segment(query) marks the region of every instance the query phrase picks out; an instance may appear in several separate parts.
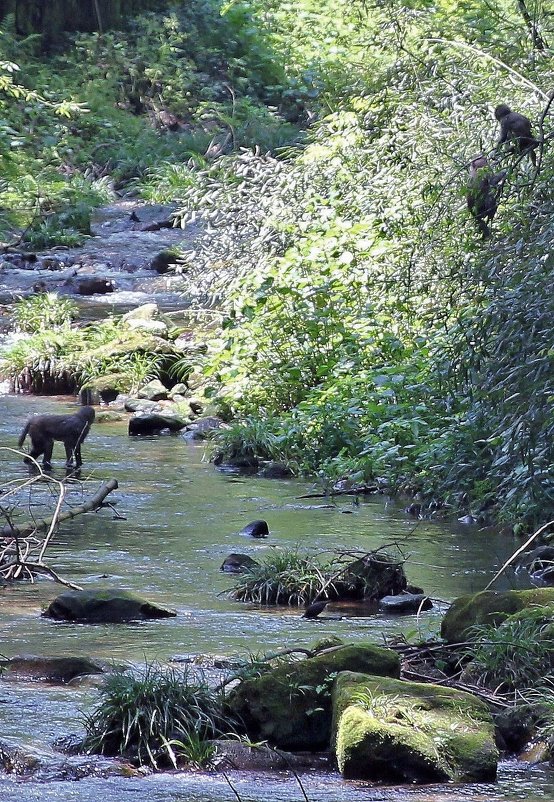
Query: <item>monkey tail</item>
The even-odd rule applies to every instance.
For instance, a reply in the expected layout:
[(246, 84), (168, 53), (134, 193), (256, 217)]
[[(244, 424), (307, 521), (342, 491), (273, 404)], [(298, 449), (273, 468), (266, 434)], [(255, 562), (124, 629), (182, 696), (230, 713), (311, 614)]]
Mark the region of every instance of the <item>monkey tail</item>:
[(28, 420), (25, 426), (20, 435), (18, 442), (18, 447), (21, 448), (28, 433), (29, 428), (31, 420)]

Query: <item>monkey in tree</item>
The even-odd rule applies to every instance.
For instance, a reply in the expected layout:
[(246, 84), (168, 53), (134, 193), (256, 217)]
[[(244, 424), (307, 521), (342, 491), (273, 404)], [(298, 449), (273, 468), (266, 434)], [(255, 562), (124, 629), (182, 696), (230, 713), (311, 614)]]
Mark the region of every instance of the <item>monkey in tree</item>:
[(484, 239), (490, 237), (491, 233), (490, 226), (498, 208), (498, 197), (501, 185), (506, 176), (506, 170), (498, 173), (493, 173), (485, 156), (479, 155), (470, 162), (469, 171), (469, 178), (466, 196), (468, 210), (473, 217)]
[(494, 113), (501, 126), (500, 136), (497, 144), (500, 145), (507, 141), (512, 141), (514, 144), (514, 152), (520, 153), (528, 153), (533, 165), (536, 166), (536, 155), (533, 149), (539, 144), (538, 140), (533, 136), (531, 129), (531, 123), (528, 117), (519, 113), (513, 111), (505, 104), (498, 104)]
[(50, 469), (54, 441), (63, 441), (66, 454), (66, 467), (71, 466), (74, 457), (77, 469), (82, 465), (81, 446), (89, 431), (95, 417), (95, 410), (89, 406), (84, 406), (73, 415), (40, 415), (31, 417), (27, 422), (19, 438), (18, 445), (21, 448), (27, 435), (30, 436), (32, 447), (29, 455), (24, 461), (29, 464), (33, 464), (30, 458), (37, 459), (42, 453), (43, 457), (43, 468)]

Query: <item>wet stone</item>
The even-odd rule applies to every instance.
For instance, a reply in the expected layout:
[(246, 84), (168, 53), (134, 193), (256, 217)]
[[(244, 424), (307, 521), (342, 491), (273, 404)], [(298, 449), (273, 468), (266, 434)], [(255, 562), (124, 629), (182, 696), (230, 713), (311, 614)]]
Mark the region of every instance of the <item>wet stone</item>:
[(132, 592), (114, 589), (103, 589), (105, 590), (68, 591), (59, 595), (48, 607), (42, 616), (58, 620), (73, 621), (91, 623), (118, 623), (137, 620), (167, 618), (176, 616), (176, 612), (152, 602)]
[(104, 666), (88, 658), (76, 656), (60, 657), (47, 657), (28, 655), (19, 655), (8, 660), (2, 664), (2, 680), (31, 680), (65, 684), (80, 676), (104, 673)]

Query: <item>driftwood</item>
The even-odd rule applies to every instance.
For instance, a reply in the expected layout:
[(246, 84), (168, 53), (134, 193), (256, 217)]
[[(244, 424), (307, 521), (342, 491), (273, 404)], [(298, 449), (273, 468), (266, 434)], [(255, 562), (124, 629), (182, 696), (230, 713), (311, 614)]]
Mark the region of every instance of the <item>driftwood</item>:
[(90, 499), (79, 506), (67, 510), (49, 519), (40, 519), (28, 521), (19, 525), (9, 524), (4, 525), (0, 531), (0, 537), (4, 538), (13, 537), (26, 537), (43, 530), (50, 528), (53, 522), (59, 523), (68, 519), (72, 519), (78, 515), (99, 508), (107, 495), (118, 487), (118, 483), (116, 479), (110, 479), (102, 485), (99, 489)]
[[(66, 586), (78, 590), (83, 590), (80, 586), (63, 579), (51, 568), (44, 563), (44, 557), (48, 546), (60, 522), (74, 518), (78, 515), (99, 508), (108, 494), (119, 486), (116, 479), (111, 479), (106, 482), (86, 501), (80, 505), (61, 512), (61, 508), (65, 495), (65, 484), (48, 476), (48, 480), (58, 486), (59, 494), (53, 515), (47, 519), (35, 519), (16, 526), (10, 521), (0, 529), (0, 538), (4, 541), (0, 548), (0, 577), (6, 580), (27, 579), (33, 583), (36, 574), (44, 574)], [(38, 531), (46, 531), (42, 537), (37, 537)], [(12, 491), (8, 491), (3, 498), (8, 497)], [(38, 479), (45, 478), (42, 472)]]
[(327, 498), (337, 496), (350, 496), (371, 495), (379, 492), (379, 488), (378, 485), (364, 485), (345, 489), (331, 489), (325, 492), (316, 492), (304, 494), (297, 497), (297, 499), (320, 498)]

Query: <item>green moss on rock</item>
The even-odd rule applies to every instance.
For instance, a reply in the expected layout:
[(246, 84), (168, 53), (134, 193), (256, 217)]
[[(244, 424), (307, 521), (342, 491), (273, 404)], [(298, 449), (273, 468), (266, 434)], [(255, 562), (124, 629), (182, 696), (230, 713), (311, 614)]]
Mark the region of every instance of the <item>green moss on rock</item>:
[(94, 590), (67, 591), (56, 597), (42, 615), (58, 620), (75, 621), (86, 623), (117, 623), (134, 620), (167, 618), (175, 616), (176, 612), (148, 600), (130, 591), (113, 589), (98, 589)]
[(534, 607), (542, 607), (554, 604), (554, 588), (537, 588), (530, 590), (512, 590), (504, 592), (487, 591), (461, 596), (455, 600), (443, 619), (441, 627), (441, 636), (449, 643), (458, 643), (463, 642), (471, 638), (471, 628), (477, 625), (489, 625), (498, 626), (510, 616), (524, 609)]
[(485, 703), (465, 692), (429, 684), (414, 683), (347, 672), (338, 675), (333, 694), (333, 733), (339, 770), (345, 777), (393, 783), (401, 782), (486, 781), (495, 778), (498, 755), (494, 740), (494, 728), (492, 718)]
[(398, 677), (400, 670), (398, 655), (391, 650), (368, 644), (341, 646), (303, 661), (280, 666), (257, 678), (244, 681), (229, 696), (228, 705), (231, 713), (242, 722), (248, 735), (254, 740), (266, 740), (280, 748), (294, 750), (318, 750), (328, 747), (330, 741), (332, 712), (331, 705), (331, 688), (338, 673), (345, 670), (366, 672), (378, 675)]

